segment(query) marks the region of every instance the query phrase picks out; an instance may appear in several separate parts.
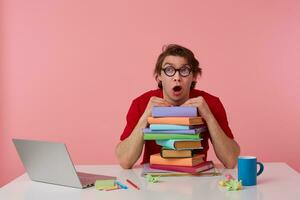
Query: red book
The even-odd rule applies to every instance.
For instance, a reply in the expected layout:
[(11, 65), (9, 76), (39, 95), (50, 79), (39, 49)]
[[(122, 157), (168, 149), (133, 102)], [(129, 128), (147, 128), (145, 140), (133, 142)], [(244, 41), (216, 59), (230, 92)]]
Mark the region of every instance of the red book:
[(196, 173), (208, 170), (214, 168), (214, 165), (212, 161), (205, 161), (197, 165), (193, 166), (178, 166), (166, 165), (154, 164), (150, 164), (150, 168), (164, 170), (180, 172), (195, 173)]

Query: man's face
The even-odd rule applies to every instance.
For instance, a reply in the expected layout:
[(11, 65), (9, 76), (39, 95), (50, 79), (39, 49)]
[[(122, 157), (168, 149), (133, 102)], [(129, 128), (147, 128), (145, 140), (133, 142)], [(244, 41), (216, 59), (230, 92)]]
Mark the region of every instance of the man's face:
[[(191, 73), (191, 68), (188, 64), (187, 60), (183, 57), (177, 56), (172, 56), (170, 55), (165, 58), (163, 62), (162, 67), (161, 75), (158, 75), (158, 81), (159, 79), (162, 83), (164, 98), (165, 99), (170, 103), (174, 105), (180, 105), (184, 103), (185, 101), (189, 99), (189, 95), (191, 83), (194, 81), (196, 81), (196, 77), (194, 77), (192, 71)], [(182, 69), (179, 71), (175, 71), (175, 75), (174, 73), (174, 69)]]

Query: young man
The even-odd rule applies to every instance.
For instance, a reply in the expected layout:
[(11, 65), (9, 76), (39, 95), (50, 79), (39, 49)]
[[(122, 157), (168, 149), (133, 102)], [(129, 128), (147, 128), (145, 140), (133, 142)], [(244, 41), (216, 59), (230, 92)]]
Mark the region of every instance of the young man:
[(235, 140), (229, 126), (224, 108), (218, 97), (213, 96), (203, 91), (194, 89), (198, 75), (201, 75), (201, 69), (198, 61), (190, 50), (184, 47), (177, 45), (168, 45), (159, 56), (157, 61), (154, 74), (158, 83), (159, 89), (146, 92), (133, 101), (127, 115), (127, 124), (120, 138), (121, 142), (116, 147), (116, 154), (121, 166), (126, 169), (131, 168), (139, 158), (141, 154), (145, 142), (145, 149), (142, 163), (147, 163), (150, 159), (150, 155), (160, 152), (160, 147), (153, 141), (144, 141), (142, 129), (148, 126), (147, 119), (151, 114), (151, 110), (153, 106), (197, 106), (198, 112), (206, 122), (209, 131), (203, 137), (202, 144), (206, 159), (209, 147), (208, 143), (208, 139), (210, 139), (218, 159), (228, 168), (235, 168), (240, 150), (239, 146)]

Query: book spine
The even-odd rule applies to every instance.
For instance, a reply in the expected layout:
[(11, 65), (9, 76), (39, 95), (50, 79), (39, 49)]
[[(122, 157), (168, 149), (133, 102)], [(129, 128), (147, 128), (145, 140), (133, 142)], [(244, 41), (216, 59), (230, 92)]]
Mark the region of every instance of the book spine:
[(198, 164), (203, 161), (201, 155), (195, 157), (187, 158), (178, 158), (166, 159), (161, 157), (159, 153), (150, 156), (150, 164), (170, 165), (175, 166), (182, 166), (191, 167)]
[[(160, 152), (161, 157), (166, 158), (176, 158), (174, 157), (181, 158), (190, 158), (196, 155), (197, 154), (201, 154), (202, 150), (200, 149), (191, 149), (179, 150), (175, 150), (162, 147), (161, 151)], [(180, 155), (175, 156), (169, 156), (165, 155), (167, 151), (174, 151), (179, 152), (181, 151), (188, 152), (188, 155), (186, 156), (178, 156)], [(176, 153), (174, 154), (176, 155)]]
[(197, 166), (193, 167), (180, 166), (164, 165), (154, 164), (150, 164), (150, 168), (164, 170), (175, 171), (179, 172), (196, 173), (208, 170), (214, 167), (214, 165), (212, 161), (205, 161), (203, 162)]
[(183, 125), (200, 125), (204, 124), (204, 123), (201, 117), (195, 117), (191, 118), (187, 117), (159, 117), (161, 118), (148, 117), (148, 123), (151, 124), (166, 124)]
[[(176, 149), (175, 144), (178, 141), (200, 141), (203, 139), (201, 138), (198, 139), (165, 139), (167, 140), (161, 139), (163, 140), (159, 139), (156, 140), (156, 144), (157, 144), (168, 149), (177, 150), (192, 150), (195, 148), (180, 148)], [(197, 150), (203, 149), (202, 145), (200, 148), (194, 149)]]
[(198, 134), (202, 133), (207, 132), (207, 127), (205, 126), (202, 127), (193, 129), (185, 130), (152, 130), (148, 128), (146, 128), (146, 131), (150, 133), (165, 133), (182, 134)]
[(187, 106), (177, 107), (173, 106), (175, 107), (153, 107), (152, 110), (152, 116), (155, 117), (195, 117), (198, 115), (197, 111), (197, 107)]
[(158, 134), (144, 133), (144, 140), (165, 140), (174, 139), (191, 140), (199, 140), (201, 137), (201, 135), (197, 134)]
[[(178, 155), (177, 156), (175, 152), (175, 156), (169, 156), (165, 155), (166, 153), (166, 151), (177, 151), (179, 150), (167, 149), (163, 147), (160, 152), (160, 156), (163, 158), (167, 159), (172, 158), (190, 158), (194, 156), (195, 154), (192, 153), (192, 150), (182, 150), (184, 151), (188, 151), (189, 155), (185, 156)], [(180, 149), (179, 151), (181, 151)]]
[(195, 173), (195, 170), (191, 168), (185, 168), (185, 169), (174, 166), (162, 165), (154, 164), (150, 164), (150, 168), (164, 170), (166, 170), (180, 172)]
[(181, 125), (165, 124), (150, 124), (150, 129), (153, 130), (189, 130), (190, 128), (190, 126)]

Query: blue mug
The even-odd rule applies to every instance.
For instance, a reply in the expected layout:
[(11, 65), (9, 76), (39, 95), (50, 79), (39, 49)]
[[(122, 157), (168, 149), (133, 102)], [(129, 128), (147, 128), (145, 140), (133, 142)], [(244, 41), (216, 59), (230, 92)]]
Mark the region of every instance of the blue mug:
[[(257, 184), (257, 176), (258, 176), (262, 173), (264, 169), (264, 165), (260, 162), (258, 162), (256, 157), (250, 156), (242, 156), (238, 157), (238, 180), (241, 180), (243, 186), (252, 186)], [(259, 165), (259, 170), (257, 173), (257, 165)]]

